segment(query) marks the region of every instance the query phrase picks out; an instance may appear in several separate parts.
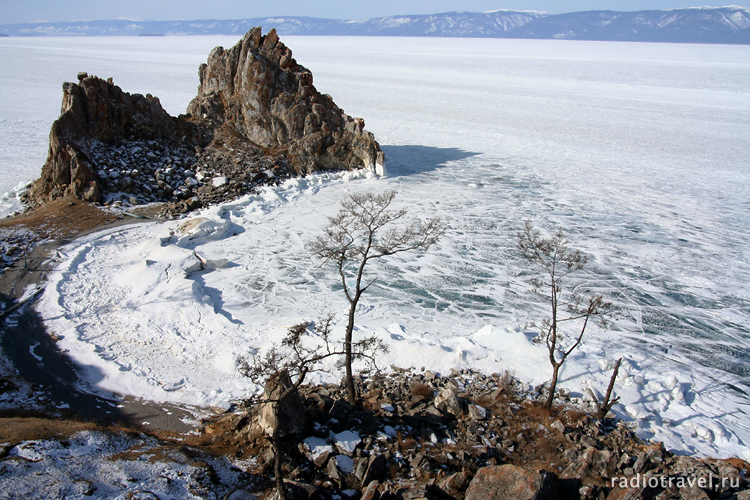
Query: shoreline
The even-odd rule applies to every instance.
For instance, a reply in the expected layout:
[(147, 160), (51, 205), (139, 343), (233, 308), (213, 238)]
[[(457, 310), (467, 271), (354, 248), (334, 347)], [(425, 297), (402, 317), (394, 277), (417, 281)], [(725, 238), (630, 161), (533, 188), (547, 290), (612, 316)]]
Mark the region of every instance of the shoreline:
[(91, 419), (103, 425), (122, 424), (150, 431), (181, 434), (193, 430), (199, 425), (197, 415), (207, 413), (205, 409), (187, 409), (179, 405), (154, 402), (119, 394), (85, 390), (77, 373), (78, 367), (59, 349), (32, 306), (46, 285), (46, 275), (56, 264), (54, 254), (58, 248), (82, 236), (102, 230), (136, 223), (157, 221), (158, 205), (136, 207), (127, 214), (106, 209), (80, 200), (59, 199), (22, 214), (0, 220), (0, 231), (23, 230), (30, 247), (21, 249), (22, 255), (0, 272), (0, 329), (0, 346), (5, 357), (18, 375), (40, 391), (36, 396), (44, 395), (51, 399), (48, 404), (35, 410), (0, 408), (0, 415), (20, 413), (34, 415), (37, 411), (57, 419), (59, 410), (87, 420)]

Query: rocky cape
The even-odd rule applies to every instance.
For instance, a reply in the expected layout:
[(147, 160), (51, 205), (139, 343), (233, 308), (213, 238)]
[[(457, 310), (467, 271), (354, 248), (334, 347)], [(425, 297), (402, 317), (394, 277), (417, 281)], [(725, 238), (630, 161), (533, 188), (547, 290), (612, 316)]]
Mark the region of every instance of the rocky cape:
[(89, 202), (138, 204), (159, 201), (168, 202), (167, 214), (181, 213), (213, 202), (225, 201), (253, 191), (257, 186), (277, 182), (292, 175), (305, 175), (316, 171), (368, 169), (381, 176), (384, 172), (384, 156), (373, 134), (364, 130), (364, 120), (347, 115), (329, 96), (322, 94), (314, 87), (312, 73), (293, 59), (292, 51), (281, 42), (273, 29), (263, 37), (260, 27), (254, 27), (231, 49), (215, 48), (199, 69), (200, 83), (198, 94), (189, 105), (186, 114), (175, 117), (169, 116), (155, 96), (126, 93), (110, 80), (79, 73), (77, 83), (64, 83), (61, 116), (52, 124), (48, 157), (40, 177), (28, 192), (25, 200), (31, 207), (68, 195)]

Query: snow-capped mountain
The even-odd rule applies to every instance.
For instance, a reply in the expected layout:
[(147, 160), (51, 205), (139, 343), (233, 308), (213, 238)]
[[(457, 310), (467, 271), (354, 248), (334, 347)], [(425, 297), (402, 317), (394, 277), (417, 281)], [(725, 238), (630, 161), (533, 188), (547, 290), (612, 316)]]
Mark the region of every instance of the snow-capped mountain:
[(391, 16), (360, 21), (349, 21), (343, 25), (349, 32), (340, 34), (363, 35), (410, 36), (486, 37), (504, 37), (532, 21), (542, 18), (546, 14), (539, 12), (497, 11), (483, 13), (465, 12), (452, 12), (429, 15)]
[(589, 11), (555, 15), (532, 11), (451, 12), (429, 15), (392, 16), (362, 20), (339, 20), (302, 17), (279, 17), (232, 20), (156, 21), (110, 20), (15, 24), (0, 25), (0, 33), (12, 36), (59, 35), (220, 35), (245, 34), (251, 27), (260, 25), (267, 29), (275, 28), (281, 35), (417, 36), (563, 39), (699, 43), (750, 43), (750, 9), (740, 6), (728, 6), (628, 12), (600, 11)]
[(631, 12), (593, 11), (542, 17), (525, 24), (513, 33), (513, 37), (549, 39), (553, 38), (590, 40), (696, 43), (750, 43), (750, 9), (736, 6), (717, 8), (695, 8), (664, 10), (655, 10)]

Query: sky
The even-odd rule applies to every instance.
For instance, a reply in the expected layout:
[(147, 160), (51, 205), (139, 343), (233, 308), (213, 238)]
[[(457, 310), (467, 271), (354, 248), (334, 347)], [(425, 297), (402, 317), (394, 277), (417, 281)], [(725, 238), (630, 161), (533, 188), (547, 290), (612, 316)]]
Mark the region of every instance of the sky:
[(38, 21), (64, 21), (124, 18), (137, 20), (206, 19), (235, 19), (276, 16), (303, 16), (339, 19), (362, 19), (392, 15), (429, 14), (459, 10), (478, 12), (501, 9), (516, 10), (534, 10), (558, 13), (592, 10), (631, 11), (653, 9), (665, 9), (725, 4), (710, 4), (705, 1), (673, 0), (411, 0), (407, 2), (400, 0), (359, 1), (355, 0), (169, 0), (120, 0), (116, 2), (97, 0), (0, 0), (0, 24), (20, 23)]

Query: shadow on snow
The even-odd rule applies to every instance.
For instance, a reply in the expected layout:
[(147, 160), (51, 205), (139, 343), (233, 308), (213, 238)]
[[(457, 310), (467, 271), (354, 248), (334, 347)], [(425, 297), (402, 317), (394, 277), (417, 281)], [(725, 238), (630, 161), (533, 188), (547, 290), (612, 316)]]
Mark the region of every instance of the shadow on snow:
[(415, 145), (389, 146), (381, 146), (386, 158), (386, 167), (389, 176), (406, 176), (419, 174), (436, 170), (451, 162), (463, 160), (481, 153), (471, 152), (456, 148), (441, 148)]

